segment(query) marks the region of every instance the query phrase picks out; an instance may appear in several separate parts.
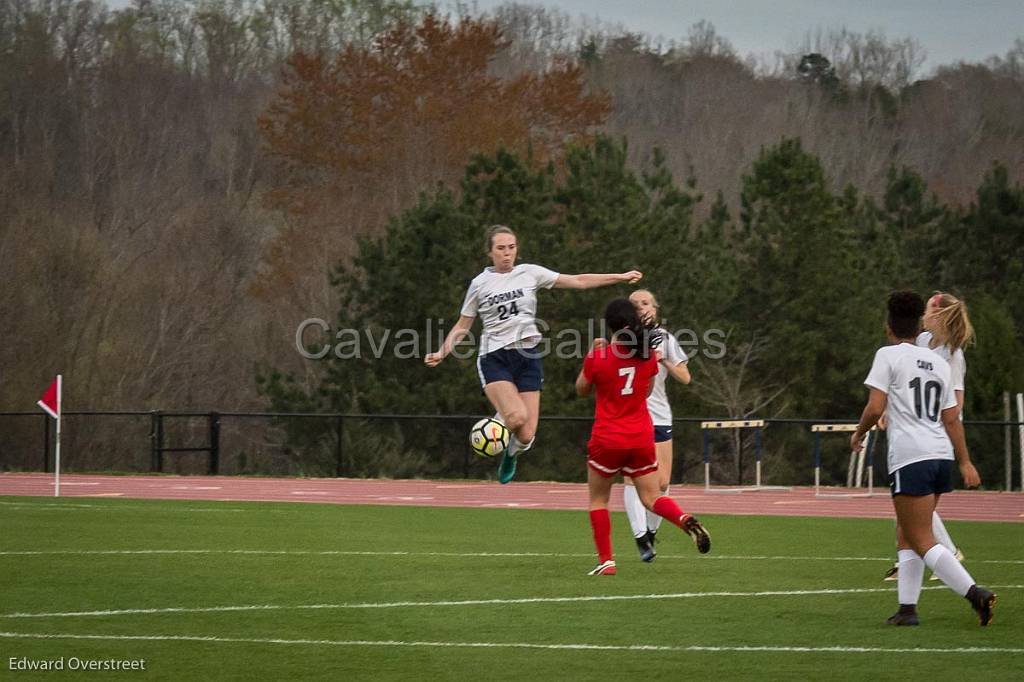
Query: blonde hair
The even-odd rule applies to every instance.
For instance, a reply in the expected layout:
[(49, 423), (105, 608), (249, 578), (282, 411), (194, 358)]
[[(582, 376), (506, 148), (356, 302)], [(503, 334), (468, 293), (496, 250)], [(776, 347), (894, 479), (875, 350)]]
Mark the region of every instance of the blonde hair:
[(488, 253), (492, 250), (495, 236), (499, 234), (509, 234), (518, 239), (514, 231), (505, 225), (496, 224), (489, 227), (486, 234), (486, 253)]
[(633, 295), (640, 294), (646, 294), (650, 297), (653, 307), (657, 309), (661, 309), (659, 303), (655, 296), (651, 291), (647, 289), (641, 288), (634, 291), (630, 293), (629, 297), (631, 301)]
[(935, 309), (931, 314), (927, 315), (933, 335), (933, 346), (944, 345), (948, 347), (952, 353), (974, 342), (975, 333), (969, 318), (967, 305), (961, 300), (951, 294), (936, 291), (929, 301)]

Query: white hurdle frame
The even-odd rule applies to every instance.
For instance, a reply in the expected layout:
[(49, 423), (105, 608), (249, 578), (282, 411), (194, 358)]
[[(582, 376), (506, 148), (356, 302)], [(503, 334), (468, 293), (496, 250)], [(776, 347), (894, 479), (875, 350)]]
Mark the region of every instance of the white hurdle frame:
[[(857, 498), (862, 497), (885, 496), (889, 493), (874, 493), (873, 456), (873, 448), (877, 435), (877, 427), (872, 427), (862, 444), (860, 451), (856, 453), (858, 473), (866, 465), (868, 483), (867, 492), (835, 493), (821, 493), (820, 488), (821, 458), (821, 439), (823, 433), (850, 433), (856, 431), (858, 424), (844, 424), (826, 423), (812, 425), (811, 430), (814, 436), (815, 472), (815, 497), (832, 498)], [(857, 476), (858, 488), (861, 476)]]
[[(703, 437), (704, 475), (704, 492), (731, 493), (752, 492), (768, 490), (792, 490), (786, 486), (765, 486), (761, 484), (762, 473), (761, 456), (762, 431), (766, 424), (764, 420), (734, 420), (730, 421), (705, 421), (701, 422)], [(751, 428), (755, 429), (755, 484), (751, 486), (742, 486), (730, 488), (712, 488), (710, 484), (710, 431), (721, 429), (742, 429)]]

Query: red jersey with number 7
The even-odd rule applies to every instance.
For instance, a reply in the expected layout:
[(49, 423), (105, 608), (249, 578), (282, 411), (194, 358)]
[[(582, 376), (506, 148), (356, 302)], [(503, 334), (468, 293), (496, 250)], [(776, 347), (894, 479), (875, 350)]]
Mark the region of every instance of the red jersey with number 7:
[(613, 344), (592, 350), (585, 359), (583, 370), (586, 380), (595, 385), (596, 395), (595, 419), (590, 442), (611, 449), (623, 449), (644, 447), (653, 443), (654, 435), (653, 424), (646, 404), (650, 383), (658, 372), (658, 363), (653, 353), (648, 359), (626, 357), (629, 351), (620, 345)]

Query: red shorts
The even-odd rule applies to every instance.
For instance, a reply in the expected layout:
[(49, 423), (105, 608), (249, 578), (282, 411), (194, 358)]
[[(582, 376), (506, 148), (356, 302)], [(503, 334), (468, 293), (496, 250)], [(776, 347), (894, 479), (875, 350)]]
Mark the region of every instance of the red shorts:
[(658, 469), (658, 464), (653, 441), (649, 444), (639, 447), (620, 449), (607, 448), (601, 444), (591, 441), (588, 445), (588, 466), (603, 477), (612, 477), (619, 473), (632, 477), (636, 477), (652, 473)]

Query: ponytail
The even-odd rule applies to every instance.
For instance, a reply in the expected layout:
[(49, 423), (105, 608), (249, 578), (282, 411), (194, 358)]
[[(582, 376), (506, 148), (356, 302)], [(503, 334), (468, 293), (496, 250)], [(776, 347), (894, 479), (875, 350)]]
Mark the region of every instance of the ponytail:
[(953, 352), (963, 349), (975, 341), (975, 332), (970, 320), (966, 303), (949, 293), (936, 292), (930, 300), (935, 310), (928, 317), (929, 326), (933, 332), (934, 345), (945, 345)]

